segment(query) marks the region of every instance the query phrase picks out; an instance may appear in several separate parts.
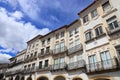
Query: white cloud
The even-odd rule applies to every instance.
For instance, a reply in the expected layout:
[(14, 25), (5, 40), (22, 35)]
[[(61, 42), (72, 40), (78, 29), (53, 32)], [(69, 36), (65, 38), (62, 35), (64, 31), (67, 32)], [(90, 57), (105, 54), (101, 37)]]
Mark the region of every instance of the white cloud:
[(20, 11), (14, 11), (16, 12), (9, 13), (9, 15), (17, 20), (21, 20), (23, 17), (23, 13)]
[[(26, 42), (30, 39), (39, 34), (42, 34), (43, 35), (51, 31), (47, 28), (38, 29), (33, 25), (29, 22), (25, 23), (26, 22), (19, 20), (21, 21), (16, 21), (18, 20), (14, 19), (15, 17), (20, 19), (22, 16), (19, 15), (15, 16), (17, 15), (11, 16), (9, 16), (10, 12), (9, 12), (4, 8), (0, 7), (0, 45), (5, 48), (10, 49), (14, 49), (19, 51), (25, 48), (26, 48), (26, 43), (24, 42)], [(15, 14), (17, 12), (16, 10)]]
[(0, 53), (0, 63), (9, 63), (9, 59), (13, 56), (7, 55), (9, 54), (4, 54)]

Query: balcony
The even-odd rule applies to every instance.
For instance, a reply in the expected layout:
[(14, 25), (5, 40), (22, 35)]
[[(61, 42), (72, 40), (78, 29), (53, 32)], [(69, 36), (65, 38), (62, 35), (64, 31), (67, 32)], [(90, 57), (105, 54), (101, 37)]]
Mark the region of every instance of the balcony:
[(8, 76), (14, 75), (12, 73), (12, 72), (13, 71), (7, 71), (5, 75)]
[(87, 71), (88, 74), (92, 74), (93, 72), (93, 74), (100, 73), (108, 71), (113, 71), (119, 68), (118, 62), (119, 61), (115, 58), (107, 60), (106, 60), (94, 63), (86, 65)]
[(23, 73), (27, 74), (32, 73), (33, 73), (37, 70), (34, 68), (26, 68), (28, 69), (24, 69)]
[(62, 70), (66, 69), (67, 66), (65, 62), (64, 63), (54, 64), (53, 63), (52, 70), (53, 71), (57, 70), (61, 70), (64, 69)]
[(43, 51), (40, 53), (38, 55), (39, 58), (50, 55), (53, 53), (52, 50), (45, 50), (47, 51)]
[(109, 26), (106, 28), (109, 35), (111, 35), (120, 31), (120, 21), (118, 22), (116, 23), (118, 23), (118, 27), (114, 27), (113, 29), (110, 29), (110, 26)]
[(83, 49), (83, 48), (82, 44), (79, 44), (73, 47), (68, 49), (68, 55), (72, 54), (78, 51), (82, 51)]
[(23, 73), (24, 70), (20, 69), (16, 70), (14, 73), (16, 74)]
[(24, 62), (23, 59), (19, 59), (21, 60), (16, 60), (15, 65), (18, 65), (23, 63)]
[(40, 72), (43, 71), (49, 71), (51, 68), (51, 66), (49, 65), (44, 66), (46, 65), (41, 65), (43, 66), (38, 66), (36, 69), (36, 71)]
[(83, 60), (81, 60), (76, 62), (70, 63), (69, 62), (67, 69), (69, 70), (73, 70), (78, 69), (85, 68), (85, 61)]
[(54, 49), (53, 55), (54, 53), (54, 55), (57, 54), (61, 54), (67, 52), (67, 48), (68, 47), (64, 46), (59, 48)]
[(28, 58), (25, 58), (25, 62), (29, 62), (30, 61), (30, 57), (26, 57)]
[(36, 60), (37, 59), (37, 55), (32, 56), (30, 57), (30, 61)]

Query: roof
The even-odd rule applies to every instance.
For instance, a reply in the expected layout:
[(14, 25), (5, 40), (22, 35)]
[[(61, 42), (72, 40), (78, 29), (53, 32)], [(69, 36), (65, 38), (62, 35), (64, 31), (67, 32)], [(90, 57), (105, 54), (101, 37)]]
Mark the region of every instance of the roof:
[(76, 23), (77, 22), (81, 20), (77, 19), (75, 20), (68, 25), (68, 27), (69, 27)]
[(61, 29), (69, 27), (66, 25), (63, 26), (57, 29), (52, 31), (45, 35), (40, 38), (42, 38), (48, 35), (57, 31)]
[(94, 0), (92, 3), (82, 10), (77, 14), (79, 15), (87, 9), (97, 2), (97, 0)]
[(42, 38), (42, 35), (38, 35), (36, 36), (30, 40), (26, 42), (28, 43), (26, 44), (28, 44), (34, 40), (39, 39), (41, 36)]
[(21, 55), (25, 53), (27, 49), (23, 49), (25, 50), (20, 51), (17, 55), (16, 57)]

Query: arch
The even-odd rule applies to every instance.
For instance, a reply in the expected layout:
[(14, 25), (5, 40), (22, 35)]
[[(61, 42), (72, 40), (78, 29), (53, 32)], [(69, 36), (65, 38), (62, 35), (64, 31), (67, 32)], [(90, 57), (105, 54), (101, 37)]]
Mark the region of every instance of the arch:
[(26, 79), (28, 80), (32, 80), (31, 76)]
[(78, 78), (80, 77), (76, 77), (71, 80), (84, 80), (80, 78)]
[(100, 75), (102, 76), (96, 76), (91, 78), (90, 80), (113, 80), (112, 77), (103, 75), (104, 76)]
[(97, 80), (109, 80), (111, 79), (100, 78), (98, 79), (94, 79)]
[(25, 77), (23, 76), (22, 75), (21, 80), (25, 80)]
[(47, 77), (43, 76), (42, 76), (37, 79), (38, 80), (49, 80)]
[(13, 77), (10, 77), (9, 80), (13, 80)]
[(57, 76), (53, 79), (56, 80), (66, 80), (66, 78), (62, 76)]
[(18, 74), (15, 78), (15, 80), (19, 80), (20, 78)]

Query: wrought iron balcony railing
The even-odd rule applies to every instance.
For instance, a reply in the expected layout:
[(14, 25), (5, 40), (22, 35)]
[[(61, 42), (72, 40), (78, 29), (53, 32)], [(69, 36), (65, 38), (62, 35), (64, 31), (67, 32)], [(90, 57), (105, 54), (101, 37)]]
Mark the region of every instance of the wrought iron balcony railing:
[(27, 74), (32, 73), (36, 71), (35, 66), (34, 68), (30, 68), (24, 69), (24, 73)]
[(118, 63), (116, 58), (114, 58), (112, 59), (106, 60), (94, 63), (89, 63), (91, 64), (86, 65), (87, 71), (87, 73), (92, 73), (99, 72), (103, 72), (108, 70), (108, 71), (116, 69), (119, 67)]
[(35, 56), (31, 56), (30, 59), (31, 61), (37, 59), (37, 55), (33, 55)]
[[(119, 25), (117, 26), (118, 25), (111, 26), (115, 28), (109, 28), (111, 27), (109, 26), (106, 28), (108, 33), (108, 34), (112, 34), (116, 32), (119, 32), (120, 30), (120, 21), (116, 23)], [(117, 27), (115, 27), (115, 26), (116, 26)]]
[(47, 51), (43, 51), (40, 53), (38, 55), (39, 58), (44, 56), (52, 54), (54, 52), (51, 50), (45, 50)]
[(73, 47), (68, 49), (68, 55), (76, 52), (79, 51), (83, 50), (83, 48), (82, 44), (79, 44)]
[(51, 66), (49, 65), (44, 65), (36, 67), (36, 71), (39, 71), (37, 72), (42, 71), (47, 71), (48, 69), (48, 72), (51, 68)]
[(85, 61), (83, 60), (79, 60), (79, 61), (71, 63), (69, 63), (67, 68), (68, 70), (72, 70), (81, 68), (85, 68)]
[(66, 69), (67, 65), (64, 61), (63, 63), (55, 64), (52, 65), (52, 70), (55, 70)]
[(58, 48), (54, 49), (54, 50), (53, 54), (57, 54), (66, 52), (67, 51), (67, 47), (65, 46)]
[(28, 57), (24, 59), (26, 63), (27, 62), (30, 61), (30, 57)]

